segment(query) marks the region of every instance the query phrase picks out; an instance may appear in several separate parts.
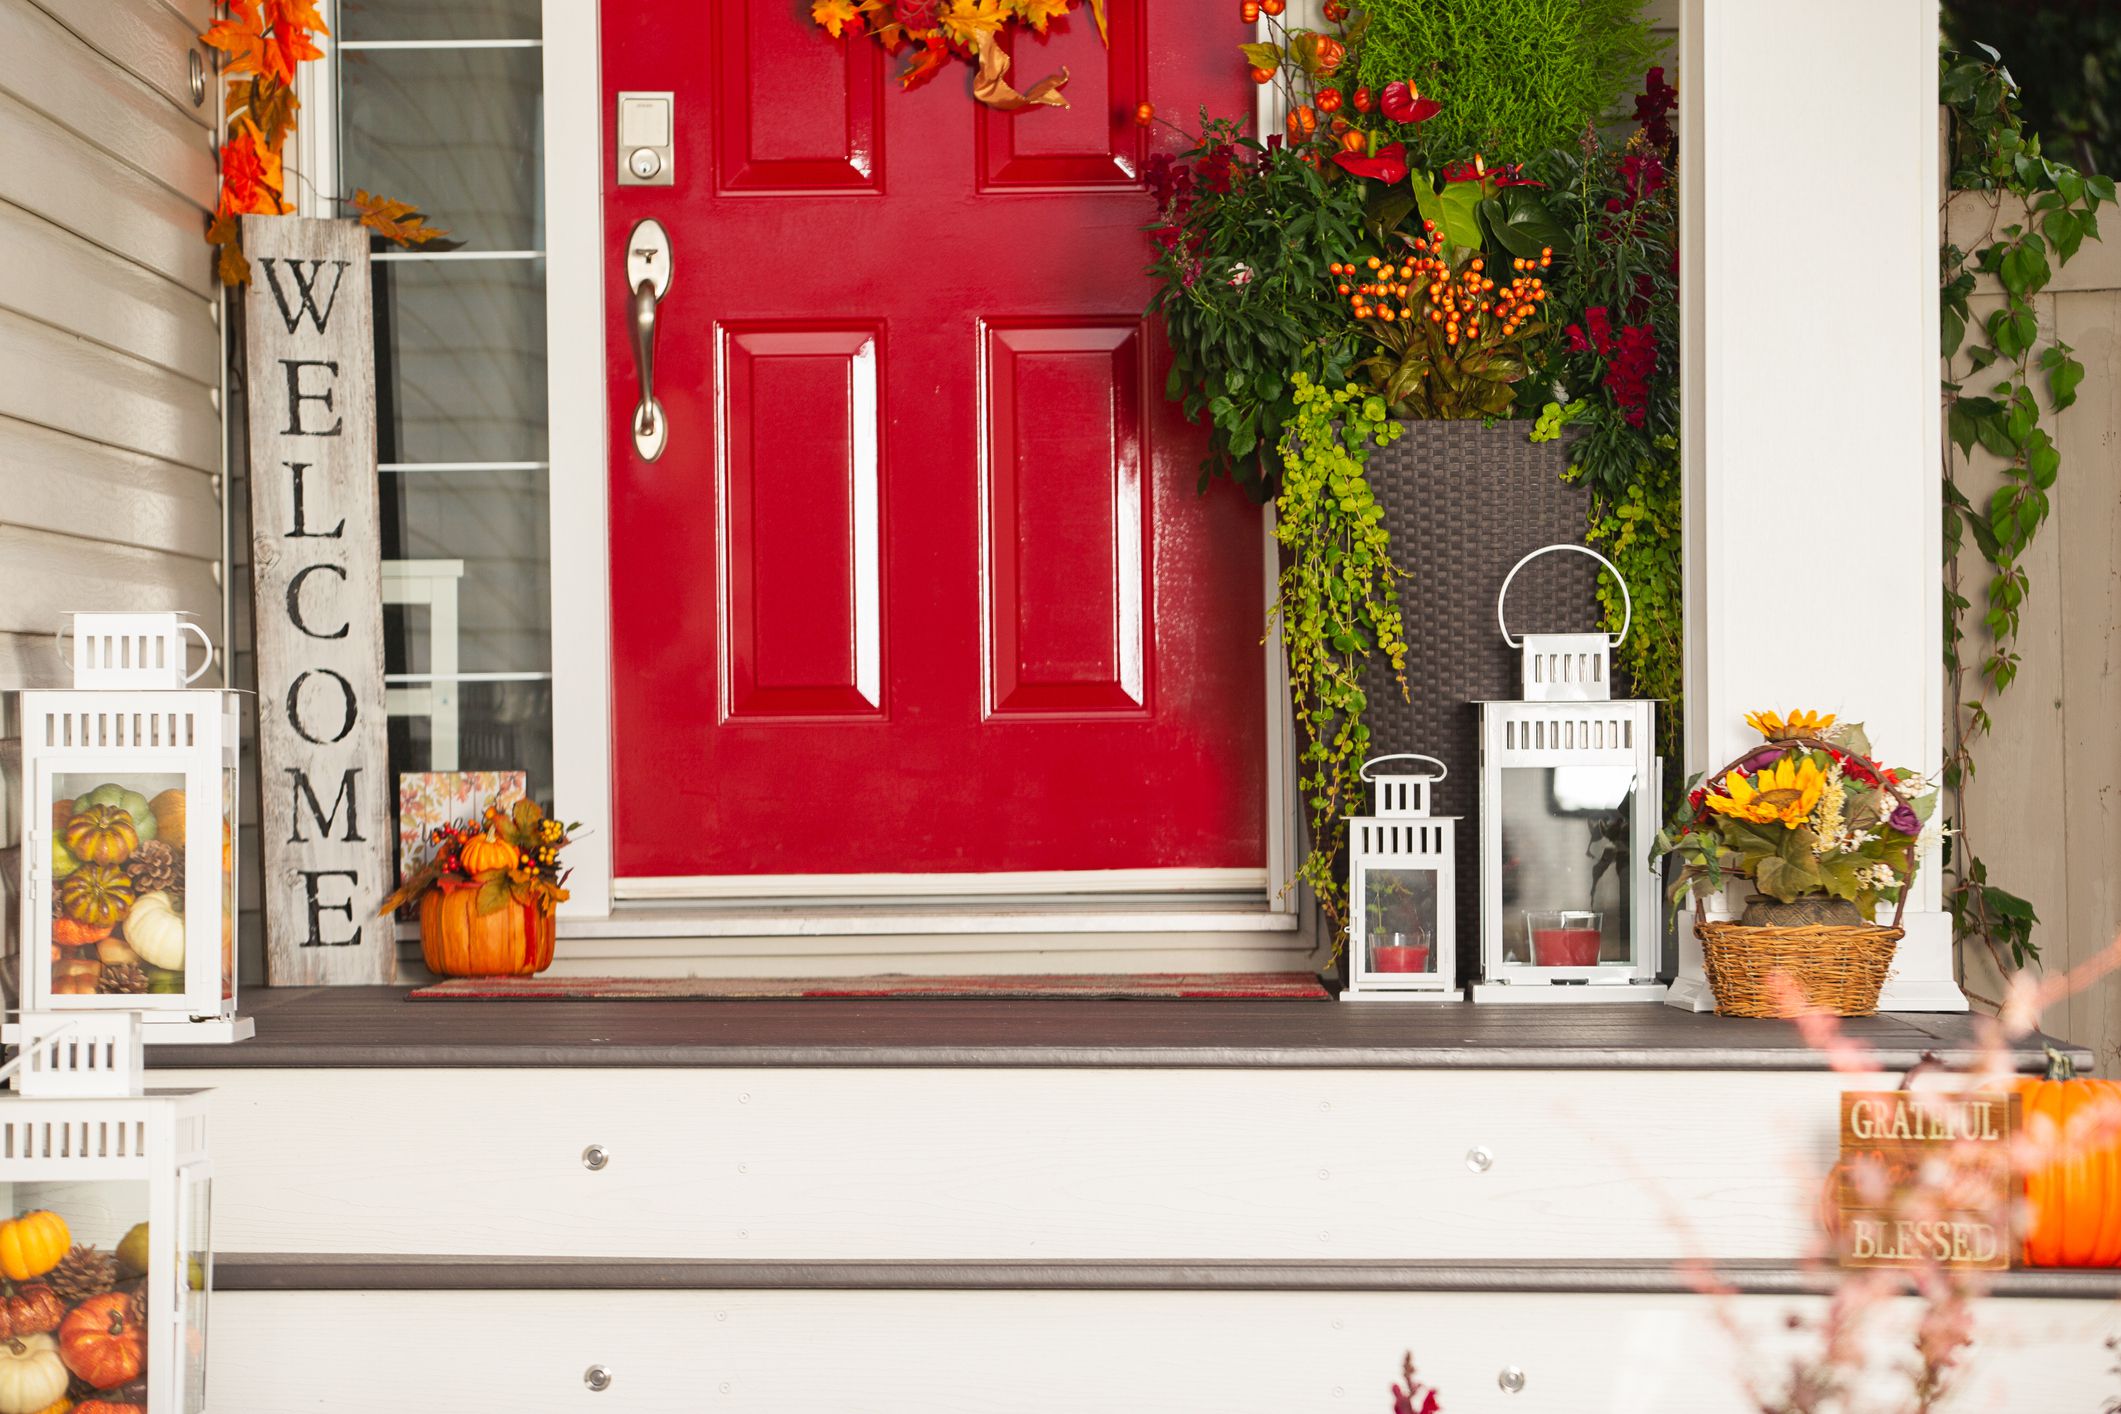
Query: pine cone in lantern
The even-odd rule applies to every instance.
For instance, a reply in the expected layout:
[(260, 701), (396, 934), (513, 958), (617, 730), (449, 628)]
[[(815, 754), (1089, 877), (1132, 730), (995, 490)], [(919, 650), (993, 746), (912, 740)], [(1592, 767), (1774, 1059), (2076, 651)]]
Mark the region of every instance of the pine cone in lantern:
[(135, 964), (118, 964), (105, 966), (97, 979), (97, 993), (122, 995), (143, 994), (148, 990), (149, 980), (142, 968)]
[(146, 842), (137, 848), (126, 862), (125, 868), (133, 883), (136, 895), (143, 896), (151, 892), (167, 890), (175, 886), (182, 877), (181, 859), (178, 851), (165, 842), (158, 839)]
[(126, 1308), (126, 1320), (133, 1329), (142, 1330), (146, 1328), (148, 1302), (145, 1290), (136, 1290), (129, 1296)]
[(43, 1280), (70, 1306), (113, 1290), (118, 1277), (118, 1265), (114, 1256), (95, 1247), (77, 1244)]

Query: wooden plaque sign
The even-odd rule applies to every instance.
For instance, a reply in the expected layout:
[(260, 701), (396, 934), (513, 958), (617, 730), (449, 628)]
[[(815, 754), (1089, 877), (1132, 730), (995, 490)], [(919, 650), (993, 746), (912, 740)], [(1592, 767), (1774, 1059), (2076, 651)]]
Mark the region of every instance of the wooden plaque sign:
[(1842, 1094), (1839, 1161), (1834, 1174), (1832, 1199), (1838, 1219), (1843, 1264), (1861, 1267), (1941, 1266), (1965, 1269), (2009, 1268), (2014, 1248), (2011, 1223), (2013, 1189), (2009, 1145), (2018, 1120), (2018, 1096), (1999, 1092), (1952, 1093), (1904, 1090)]
[(372, 984), (395, 980), (395, 929), (373, 915), (393, 885), (384, 693), (371, 284), (367, 234), (355, 222), (246, 216), (242, 240), (252, 268), (245, 323), (267, 975), (271, 985)]

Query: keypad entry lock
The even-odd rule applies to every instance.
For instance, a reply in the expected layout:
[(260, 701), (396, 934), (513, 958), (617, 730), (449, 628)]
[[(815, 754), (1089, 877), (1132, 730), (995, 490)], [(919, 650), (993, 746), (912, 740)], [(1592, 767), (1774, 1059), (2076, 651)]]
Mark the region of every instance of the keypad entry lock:
[(624, 186), (671, 186), (674, 181), (674, 94), (669, 91), (623, 91), (618, 94), (615, 120), (617, 185)]

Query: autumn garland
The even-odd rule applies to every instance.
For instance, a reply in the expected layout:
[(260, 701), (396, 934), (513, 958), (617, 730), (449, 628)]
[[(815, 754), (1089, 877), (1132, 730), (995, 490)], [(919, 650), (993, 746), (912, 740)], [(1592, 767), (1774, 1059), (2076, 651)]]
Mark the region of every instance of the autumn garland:
[[(316, 38), (329, 33), (311, 0), (224, 0), (223, 15), (200, 38), (221, 53), (229, 134), (221, 152), (221, 188), (206, 240), (220, 250), (216, 270), (223, 284), (242, 285), (250, 280), (249, 264), (241, 248), (241, 215), (284, 215), (292, 208), (285, 194), (284, 144), (296, 128), (299, 103), (293, 88), (298, 65), (324, 56)], [(411, 205), (357, 189), (352, 199), (339, 199), (359, 213), (360, 223), (401, 246), (425, 245), (447, 235)]]
[[(912, 90), (934, 79), (953, 56), (975, 65), (974, 98), (991, 107), (1010, 112), (1039, 106), (1068, 107), (1061, 91), (1070, 76), (1065, 68), (1019, 93), (1004, 80), (1011, 61), (997, 37), (1009, 24), (1024, 25), (1045, 37), (1052, 22), (1081, 7), (1085, 0), (811, 0), (811, 18), (835, 38), (866, 30), (893, 55), (911, 49), (910, 59), (898, 77), (903, 89)], [(1101, 37), (1108, 38), (1104, 0), (1087, 0)]]

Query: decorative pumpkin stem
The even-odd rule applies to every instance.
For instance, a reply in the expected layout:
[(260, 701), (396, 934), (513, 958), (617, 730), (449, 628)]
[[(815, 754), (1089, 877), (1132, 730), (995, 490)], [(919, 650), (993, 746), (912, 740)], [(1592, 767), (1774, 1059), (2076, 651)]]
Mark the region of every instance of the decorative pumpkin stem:
[(2072, 1057), (2052, 1046), (2046, 1046), (2045, 1050), (2047, 1061), (2046, 1078), (2051, 1081), (2067, 1081), (2075, 1079), (2077, 1075), (2075, 1064)]

